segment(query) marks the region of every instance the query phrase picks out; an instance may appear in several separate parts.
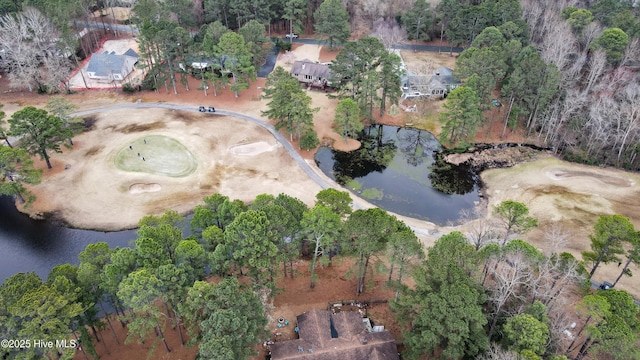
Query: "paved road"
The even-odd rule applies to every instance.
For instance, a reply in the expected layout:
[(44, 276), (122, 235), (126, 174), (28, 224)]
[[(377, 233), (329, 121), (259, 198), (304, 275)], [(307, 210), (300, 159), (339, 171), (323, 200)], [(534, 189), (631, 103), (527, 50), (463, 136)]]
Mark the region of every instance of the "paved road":
[[(111, 30), (115, 30), (123, 32), (131, 33), (135, 35), (139, 35), (139, 31), (135, 25), (127, 25), (111, 24), (94, 21), (84, 21), (76, 20), (74, 24), (92, 28)], [(397, 44), (392, 48), (402, 50), (426, 51), (435, 52), (449, 52), (458, 53), (462, 52), (465, 48), (456, 47), (424, 45), (406, 44)], [(316, 45), (325, 43), (321, 40), (304, 38), (305, 39), (297, 38), (292, 40), (293, 43), (308, 44)], [(274, 51), (273, 47), (270, 51)], [(274, 55), (278, 55), (276, 51)], [(283, 39), (287, 41), (290, 39)], [(260, 74), (259, 77), (263, 77)], [(198, 32), (193, 32), (193, 34)]]
[[(425, 51), (434, 52), (448, 52), (459, 53), (465, 50), (464, 48), (456, 47), (451, 48), (446, 46), (441, 47), (439, 46), (426, 45), (404, 44), (398, 44), (394, 46), (394, 49), (405, 50)], [(303, 39), (297, 38), (293, 39), (293, 43), (307, 44), (311, 44), (315, 45), (323, 43), (321, 40), (311, 39)]]
[(135, 35), (139, 35), (139, 31), (135, 25), (126, 25), (112, 24), (93, 21), (81, 21), (77, 20), (73, 22), (75, 25), (99, 29), (105, 29), (109, 31), (113, 30), (123, 32), (131, 33)]

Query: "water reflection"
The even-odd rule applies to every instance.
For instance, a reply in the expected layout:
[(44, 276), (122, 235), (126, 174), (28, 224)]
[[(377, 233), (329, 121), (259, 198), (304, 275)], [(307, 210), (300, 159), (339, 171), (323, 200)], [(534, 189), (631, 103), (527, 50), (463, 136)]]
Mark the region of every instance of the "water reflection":
[(395, 213), (431, 221), (443, 225), (459, 219), (459, 212), (464, 209), (471, 209), (479, 198), (476, 176), (466, 168), (454, 166), (448, 167), (434, 161), (434, 153), (442, 148), (433, 135), (424, 130), (375, 125), (365, 129), (359, 139), (362, 144), (360, 149), (350, 152), (342, 152), (321, 147), (316, 156), (316, 162), (323, 172), (338, 182), (374, 204)]
[(77, 256), (88, 244), (105, 241), (112, 247), (130, 246), (130, 241), (136, 238), (135, 230), (131, 230), (107, 233), (94, 231), (73, 229), (66, 228), (54, 222), (34, 220), (16, 210), (12, 199), (6, 196), (0, 196), (0, 253), (2, 257), (0, 261), (0, 283), (15, 273), (34, 271), (45, 280), (51, 268), (59, 264), (67, 263), (78, 264)]
[(401, 142), (400, 146), (400, 150), (403, 154), (407, 163), (413, 166), (417, 166), (421, 164), (426, 160), (431, 159), (433, 151), (440, 150), (440, 145), (430, 133), (424, 130), (410, 128), (406, 129), (398, 128), (398, 138)]

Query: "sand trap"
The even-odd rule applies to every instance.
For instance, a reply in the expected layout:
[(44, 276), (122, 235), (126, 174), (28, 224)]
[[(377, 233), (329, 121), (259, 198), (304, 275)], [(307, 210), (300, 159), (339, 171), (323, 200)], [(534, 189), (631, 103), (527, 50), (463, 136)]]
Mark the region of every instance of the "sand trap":
[(157, 192), (161, 190), (162, 188), (160, 184), (154, 183), (145, 184), (139, 183), (135, 183), (137, 184), (132, 184), (129, 188), (129, 193), (132, 194), (137, 194), (151, 192)]
[(230, 154), (244, 156), (253, 156), (258, 155), (265, 152), (269, 152), (275, 150), (279, 145), (271, 145), (264, 141), (257, 142), (246, 144), (242, 144), (231, 146), (228, 150)]
[(583, 177), (590, 178), (601, 181), (606, 184), (611, 185), (622, 187), (629, 187), (634, 185), (634, 182), (631, 180), (612, 176), (604, 175), (592, 172), (584, 171), (570, 171), (557, 170), (553, 171), (547, 171), (546, 176), (551, 179), (556, 181), (561, 180), (577, 177)]

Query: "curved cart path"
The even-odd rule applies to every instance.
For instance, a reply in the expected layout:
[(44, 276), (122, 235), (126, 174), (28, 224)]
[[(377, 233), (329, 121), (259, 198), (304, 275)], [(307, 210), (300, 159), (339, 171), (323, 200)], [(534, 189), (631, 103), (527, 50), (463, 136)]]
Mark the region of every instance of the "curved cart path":
[[(271, 125), (257, 118), (244, 114), (226, 110), (216, 109), (216, 113), (206, 113), (213, 116), (222, 115), (243, 119), (253, 123), (269, 131), (274, 137), (287, 151), (292, 158), (305, 173), (323, 189), (330, 188), (335, 188), (341, 191), (346, 190), (324, 175), (320, 175), (320, 171), (315, 169), (304, 159), (300, 155), (286, 138)], [(128, 109), (161, 108), (175, 110), (199, 112), (198, 106), (163, 103), (131, 103), (97, 108), (76, 112), (71, 115), (76, 116), (82, 116), (105, 111)], [(439, 237), (441, 234), (435, 225), (422, 220), (396, 215), (406, 222), (417, 234), (432, 237)], [(373, 206), (365, 200), (351, 194), (353, 200), (352, 207), (356, 209), (365, 209)]]

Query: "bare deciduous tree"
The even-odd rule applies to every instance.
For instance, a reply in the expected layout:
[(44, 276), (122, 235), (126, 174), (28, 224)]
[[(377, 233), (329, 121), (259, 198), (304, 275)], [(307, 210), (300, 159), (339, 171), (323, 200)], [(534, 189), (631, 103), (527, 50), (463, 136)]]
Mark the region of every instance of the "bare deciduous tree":
[(375, 20), (382, 16), (387, 12), (387, 8), (389, 5), (387, 2), (378, 0), (364, 0), (360, 3), (359, 12), (360, 16), (365, 19), (371, 28), (373, 29)]
[(580, 43), (582, 51), (586, 53), (589, 51), (590, 46), (594, 40), (602, 34), (603, 30), (602, 26), (596, 22), (591, 22), (584, 28), (581, 34), (580, 39)]
[(490, 286), (491, 292), (489, 299), (493, 306), (492, 313), (493, 319), (490, 326), (488, 337), (491, 338), (495, 330), (496, 325), (507, 304), (515, 300), (517, 303), (521, 304), (527, 299), (523, 290), (530, 281), (530, 265), (528, 260), (522, 253), (509, 253), (504, 256), (493, 272), (493, 282)]
[(407, 32), (398, 25), (395, 19), (386, 20), (383, 18), (379, 18), (374, 21), (372, 26), (373, 30), (371, 35), (379, 39), (384, 45), (387, 50), (393, 48), (395, 44), (399, 43), (407, 39)]
[(495, 218), (487, 216), (486, 210), (475, 207), (471, 210), (466, 210), (461, 211), (461, 220), (468, 225), (465, 234), (470, 241), (475, 247), (478, 250), (490, 242), (498, 242), (500, 235), (498, 228), (499, 226)]
[(626, 66), (634, 62), (640, 62), (640, 38), (632, 38), (626, 48), (625, 53), (621, 61), (621, 66)]
[(517, 360), (520, 358), (517, 353), (509, 350), (506, 350), (493, 342), (490, 347), (487, 351), (483, 356), (479, 357), (479, 360)]
[[(567, 312), (563, 306), (560, 306), (547, 311), (549, 334), (548, 342), (546, 347), (550, 353), (557, 353), (565, 350), (572, 339), (573, 334), (570, 332), (573, 330), (572, 325), (575, 326), (572, 313)], [(559, 298), (557, 302), (567, 303), (566, 298)]]
[(46, 17), (35, 8), (27, 7), (24, 11), (18, 14), (8, 14), (0, 18), (0, 42), (3, 46), (9, 71), (9, 76), (12, 87), (20, 88), (25, 87), (30, 91), (34, 91), (34, 86), (49, 85), (53, 84), (56, 89), (61, 80), (69, 74), (69, 66), (68, 61), (56, 47), (58, 32)]
[(553, 63), (561, 70), (567, 68), (574, 59), (570, 58), (579, 52), (576, 39), (570, 27), (566, 22), (562, 22), (558, 20), (556, 24), (555, 36), (550, 36), (544, 39), (541, 43), (542, 47), (541, 56), (548, 63)]
[(622, 108), (622, 118), (624, 122), (622, 137), (617, 155), (617, 162), (620, 164), (622, 154), (629, 145), (640, 141), (640, 85), (634, 81), (629, 83), (623, 90), (621, 96), (624, 102), (624, 106)]
[(593, 52), (588, 66), (589, 70), (587, 78), (587, 85), (585, 89), (585, 93), (589, 93), (590, 90), (606, 69), (607, 63), (606, 53), (602, 50), (598, 50)]

